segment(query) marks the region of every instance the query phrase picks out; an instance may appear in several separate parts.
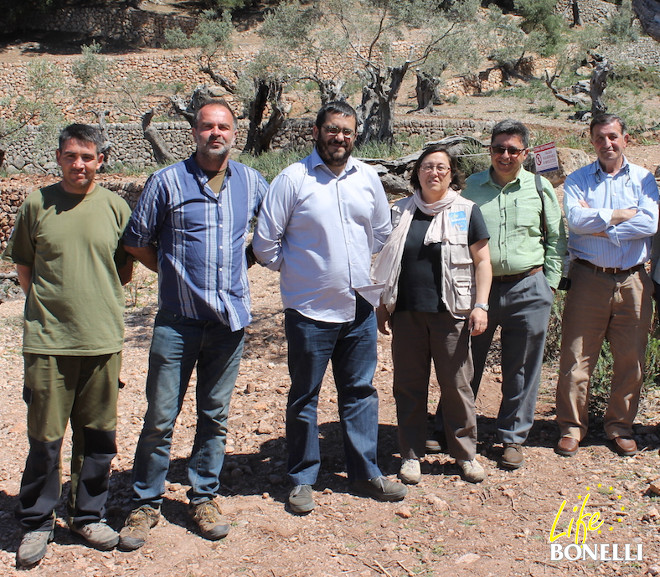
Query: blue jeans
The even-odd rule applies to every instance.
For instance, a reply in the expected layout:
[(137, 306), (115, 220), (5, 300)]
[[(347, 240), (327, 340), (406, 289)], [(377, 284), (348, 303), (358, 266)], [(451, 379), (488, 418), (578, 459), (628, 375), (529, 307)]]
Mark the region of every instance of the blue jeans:
[(331, 361), (338, 398), (338, 407), (342, 430), (348, 477), (350, 481), (374, 478), (381, 475), (377, 462), (378, 422), (378, 394), (372, 383), (377, 361), (377, 329), (373, 306), (358, 296), (355, 321), (343, 323), (332, 323), (313, 320), (291, 309), (285, 310), (285, 328), (288, 345), (288, 363), (292, 385), (289, 393), (286, 418), (286, 432), (289, 455), (288, 475), (294, 485), (315, 483), (320, 466), (319, 433), (317, 419), (318, 396), (327, 365)]
[(188, 476), (191, 487), (187, 494), (193, 505), (215, 498), (220, 486), (219, 478), (223, 463), (229, 406), (238, 371), (243, 348), (244, 330), (232, 332), (229, 327), (219, 322), (198, 320), (161, 310), (156, 317), (150, 353), (146, 390), (148, 406), (136, 452), (133, 470), (133, 500), (137, 506), (147, 504), (158, 508), (163, 500), (164, 485), (169, 466), (169, 459), (174, 423), (180, 411), (193, 369), (197, 362), (197, 384), (196, 388), (197, 422), (195, 438), (188, 466)]

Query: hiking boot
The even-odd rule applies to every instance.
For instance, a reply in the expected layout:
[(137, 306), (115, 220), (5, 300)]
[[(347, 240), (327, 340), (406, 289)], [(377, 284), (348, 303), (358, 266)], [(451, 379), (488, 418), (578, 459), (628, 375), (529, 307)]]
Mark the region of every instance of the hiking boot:
[(71, 532), (79, 535), (85, 539), (89, 545), (100, 550), (109, 550), (114, 548), (119, 542), (119, 534), (103, 521), (84, 524), (79, 526), (74, 523), (69, 526)]
[(456, 462), (462, 472), (463, 479), (471, 483), (481, 483), (485, 478), (485, 472), (482, 466), (475, 458), (471, 460), (457, 460)]
[(412, 458), (408, 459), (403, 459), (398, 476), (403, 483), (410, 484), (416, 484), (420, 482), (421, 478), (421, 471), (419, 459)]
[(517, 443), (504, 443), (504, 451), (500, 463), (502, 467), (509, 469), (518, 469), (524, 464), (524, 456), (521, 444)]
[(361, 495), (370, 497), (382, 501), (398, 501), (404, 499), (407, 493), (407, 489), (405, 485), (397, 482), (389, 481), (384, 475), (367, 480), (360, 480), (354, 481), (351, 485), (353, 491)]
[(27, 567), (36, 564), (45, 556), (47, 549), (47, 544), (53, 540), (53, 529), (31, 531), (24, 533), (20, 544), (16, 554), (16, 563), (18, 567)]
[(190, 511), (193, 519), (198, 526), (201, 535), (207, 539), (212, 540), (218, 540), (225, 537), (230, 532), (230, 525), (227, 519), (223, 517), (219, 506), (215, 500), (208, 500), (196, 505), (191, 505)]
[(313, 497), (313, 488), (309, 485), (304, 484), (300, 485), (296, 485), (291, 491), (289, 495), (288, 501), (292, 512), (298, 514), (305, 514), (311, 512), (315, 507), (315, 503)]
[(143, 505), (133, 510), (127, 518), (119, 536), (119, 549), (126, 551), (133, 551), (143, 546), (148, 536), (150, 529), (156, 526), (158, 523), (160, 515), (159, 510), (148, 505)]

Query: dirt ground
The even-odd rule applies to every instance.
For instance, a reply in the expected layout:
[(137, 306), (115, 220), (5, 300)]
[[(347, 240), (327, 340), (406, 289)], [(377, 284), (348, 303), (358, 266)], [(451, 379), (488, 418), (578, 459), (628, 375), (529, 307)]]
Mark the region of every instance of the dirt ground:
[[(42, 563), (29, 571), (36, 576), (252, 576), (256, 577), (377, 576), (474, 576), (653, 575), (660, 571), (660, 511), (648, 485), (658, 476), (658, 393), (646, 395), (635, 429), (642, 450), (636, 457), (619, 458), (606, 445), (600, 420), (595, 418), (589, 440), (574, 459), (561, 458), (552, 452), (557, 433), (553, 421), (554, 376), (551, 370), (544, 376), (535, 424), (527, 444), (525, 468), (512, 472), (499, 469), (496, 462), (502, 448), (493, 442), (500, 378), (495, 369), (487, 374), (478, 399), (480, 457), (488, 476), (480, 486), (463, 483), (452, 460), (444, 454), (425, 457), (422, 480), (401, 503), (380, 503), (348, 493), (332, 377), (326, 376), (319, 408), (323, 462), (316, 488), (317, 509), (301, 518), (286, 512), (287, 483), (284, 419), (288, 379), (277, 274), (255, 266), (250, 271), (254, 304), (254, 322), (248, 331), (246, 351), (232, 403), (221, 506), (233, 526), (227, 538), (213, 543), (198, 537), (187, 515), (185, 466), (195, 430), (194, 379), (190, 386), (175, 433), (162, 519), (143, 548), (131, 553), (94, 551), (70, 534), (61, 520), (65, 510), (60, 506), (55, 539)], [(21, 333), (23, 299), (19, 298), (0, 304), (0, 393), (4, 400), (0, 412), (0, 575), (16, 575), (15, 554), (21, 536), (13, 517), (27, 446), (22, 386)], [(131, 465), (145, 407), (144, 385), (152, 323), (156, 305), (155, 276), (141, 267), (127, 293), (126, 332), (118, 431), (119, 453), (113, 464), (108, 514), (110, 524), (119, 529), (129, 508)], [(643, 547), (641, 561), (551, 560), (549, 536), (562, 501), (567, 501), (554, 534), (567, 530), (574, 505), (580, 505), (588, 493), (587, 514), (600, 513), (602, 534), (590, 531), (585, 542), (626, 545)], [(380, 336), (378, 367), (375, 382), (380, 394), (380, 433), (379, 462), (385, 474), (395, 477), (398, 467), (394, 403), (391, 392), (392, 369), (389, 338)], [(69, 440), (63, 452), (64, 492), (68, 487)], [(432, 381), (429, 407), (438, 400), (438, 385)], [(556, 542), (569, 544), (565, 536)]]

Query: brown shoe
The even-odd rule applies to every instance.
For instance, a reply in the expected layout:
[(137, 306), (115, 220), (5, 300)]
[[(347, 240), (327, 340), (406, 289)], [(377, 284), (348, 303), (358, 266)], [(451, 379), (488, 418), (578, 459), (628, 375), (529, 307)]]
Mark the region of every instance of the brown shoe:
[(521, 444), (517, 443), (504, 443), (504, 451), (500, 463), (502, 467), (509, 469), (518, 469), (524, 464), (524, 456)]
[(560, 438), (560, 439), (555, 448), (555, 452), (560, 455), (566, 457), (571, 457), (575, 455), (578, 451), (579, 447), (579, 441), (572, 437), (568, 436), (564, 436)]
[(191, 516), (198, 526), (202, 536), (210, 540), (218, 540), (225, 537), (229, 533), (230, 527), (229, 522), (223, 517), (219, 506), (215, 500), (208, 500), (196, 505), (191, 505)]
[(612, 439), (613, 449), (614, 447), (615, 452), (621, 456), (632, 456), (636, 454), (638, 450), (636, 443), (634, 439), (630, 437), (616, 437)]
[(159, 510), (148, 505), (143, 505), (133, 510), (126, 519), (125, 524), (119, 535), (119, 548), (124, 551), (132, 551), (142, 547), (145, 543), (151, 528), (155, 527), (159, 522), (160, 514)]

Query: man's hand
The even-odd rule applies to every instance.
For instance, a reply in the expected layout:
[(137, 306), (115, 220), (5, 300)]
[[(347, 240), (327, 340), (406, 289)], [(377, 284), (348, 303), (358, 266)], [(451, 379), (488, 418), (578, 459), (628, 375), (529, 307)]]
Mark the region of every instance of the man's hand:
[(387, 335), (391, 334), (387, 328), (391, 329), (391, 315), (385, 306), (386, 305), (380, 304), (376, 309), (376, 314), (378, 329), (382, 334)]
[(637, 214), (637, 209), (633, 208), (627, 209), (614, 209), (610, 221), (610, 225), (616, 225), (631, 219)]

